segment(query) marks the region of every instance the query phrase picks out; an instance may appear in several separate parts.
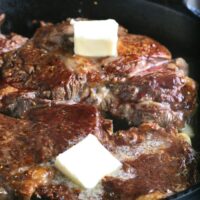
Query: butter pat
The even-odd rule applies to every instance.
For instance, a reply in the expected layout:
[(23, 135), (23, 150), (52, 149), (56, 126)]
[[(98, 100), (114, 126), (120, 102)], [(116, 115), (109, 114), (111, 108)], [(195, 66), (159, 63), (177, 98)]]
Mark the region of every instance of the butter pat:
[(104, 176), (108, 175), (121, 167), (123, 165), (102, 145), (94, 135), (89, 134), (86, 138), (63, 153), (58, 155), (56, 158), (55, 164), (56, 168), (62, 172), (66, 176), (70, 178), (75, 183), (80, 185), (85, 188), (90, 189), (95, 187), (98, 183)]
[(111, 19), (107, 19), (109, 20), (102, 20), (80, 21), (73, 21), (72, 23), (74, 26), (74, 50), (75, 54), (83, 56), (95, 57), (116, 56), (117, 56), (117, 52), (118, 30), (118, 24), (115, 20)]

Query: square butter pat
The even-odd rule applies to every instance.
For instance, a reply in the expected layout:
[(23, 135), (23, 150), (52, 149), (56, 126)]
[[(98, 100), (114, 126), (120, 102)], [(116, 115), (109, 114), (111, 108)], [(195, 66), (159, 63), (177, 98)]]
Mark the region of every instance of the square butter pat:
[(113, 56), (117, 56), (117, 52), (118, 30), (118, 24), (115, 20), (111, 19), (107, 19), (109, 20), (102, 20), (80, 21), (73, 21), (72, 23), (74, 26), (74, 50), (75, 54), (84, 56), (95, 57)]
[(85, 188), (89, 189), (94, 188), (97, 184), (104, 176), (108, 175), (121, 167), (123, 165), (102, 145), (94, 135), (90, 134), (80, 142), (72, 147), (66, 151), (60, 154), (56, 157), (55, 166), (59, 170), (73, 181), (78, 184)]

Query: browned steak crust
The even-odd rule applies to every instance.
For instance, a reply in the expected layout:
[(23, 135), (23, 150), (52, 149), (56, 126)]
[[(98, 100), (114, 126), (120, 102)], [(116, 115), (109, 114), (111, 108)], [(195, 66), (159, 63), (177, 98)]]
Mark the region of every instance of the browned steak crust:
[(27, 40), (27, 38), (23, 37), (20, 35), (18, 35), (14, 33), (11, 34), (7, 36), (6, 36), (2, 34), (0, 34), (0, 54), (2, 54), (16, 49), (21, 47)]
[(54, 173), (48, 166), (44, 168), (39, 166), (42, 163), (49, 162), (57, 155), (81, 140), (90, 133), (97, 135), (97, 137), (101, 138), (101, 134), (107, 135), (112, 129), (112, 125), (110, 121), (101, 119), (98, 112), (94, 107), (87, 105), (80, 105), (71, 106), (59, 105), (52, 108), (45, 108), (40, 111), (36, 110), (29, 115), (32, 121), (28, 120), (21, 120), (0, 115), (0, 161), (0, 183), (4, 185), (5, 183), (5, 188), (12, 188), (16, 189), (16, 195), (30, 196), (39, 185), (48, 183)]
[[(189, 148), (184, 149), (183, 146), (185, 146), (184, 142), (179, 139), (171, 132), (171, 139), (167, 138), (161, 138), (168, 132), (159, 128), (152, 124), (147, 124), (149, 125), (144, 125), (137, 130), (131, 130), (133, 135), (131, 136), (135, 139), (137, 137), (136, 141), (141, 141), (132, 146), (130, 153), (134, 155), (132, 158), (128, 157), (124, 164), (124, 169), (129, 170), (132, 168), (136, 170), (136, 177), (133, 179), (124, 180), (119, 178), (107, 177), (103, 180), (103, 184), (105, 192), (104, 195), (104, 199), (110, 199), (108, 200), (117, 199), (130, 200), (145, 197), (144, 193), (145, 194), (153, 194), (158, 192), (158, 196), (156, 196), (152, 199), (158, 199), (162, 198), (168, 194), (180, 191), (184, 188), (188, 188), (191, 183), (190, 181), (195, 181), (198, 179), (197, 174), (193, 174), (196, 169), (195, 165), (195, 160), (192, 161), (190, 156), (192, 152)], [(127, 132), (122, 132), (123, 136), (116, 137), (116, 139), (120, 144), (121, 147), (124, 148), (122, 144), (124, 140), (129, 141), (129, 146), (131, 137), (127, 139)]]
[(46, 186), (42, 186), (38, 188), (32, 197), (31, 200), (40, 200), (38, 199), (47, 200), (77, 200), (79, 191), (78, 193), (76, 190), (72, 190), (67, 187), (68, 186), (62, 185), (50, 185)]
[[(113, 134), (111, 121), (103, 120), (94, 106), (76, 104), (78, 105), (59, 105), (52, 107), (47, 107), (31, 110), (24, 119), (14, 119), (0, 114), (1, 123), (0, 128), (0, 167), (0, 183), (4, 189), (11, 195), (10, 199), (28, 199), (33, 195), (32, 199), (48, 199), (52, 200), (59, 199), (120, 199), (124, 200), (129, 199), (134, 199), (157, 192), (163, 196), (169, 195), (175, 192), (181, 191), (197, 182), (198, 178), (195, 160), (195, 153), (191, 147), (175, 129), (164, 129), (153, 123), (144, 124), (137, 128), (132, 128), (127, 131), (120, 131)], [(123, 164), (123, 168), (111, 176), (104, 178), (99, 186), (99, 190), (91, 192), (85, 191), (75, 185), (54, 168), (54, 160), (55, 156), (77, 143), (89, 133), (95, 134), (105, 147), (115, 155)]]
[[(68, 21), (55, 25), (49, 23), (38, 29), (33, 38), (26, 42), (13, 35), (7, 38), (0, 38), (0, 83), (0, 112), (12, 116), (22, 118), (18, 119), (0, 114), (0, 199), (12, 200), (16, 199), (23, 200), (87, 200), (131, 200), (160, 199), (185, 189), (196, 183), (199, 179), (196, 163), (196, 153), (177, 129), (181, 128), (196, 108), (196, 83), (187, 76), (187, 65), (183, 59), (171, 60), (171, 54), (166, 48), (149, 37), (129, 34), (123, 27), (119, 28), (118, 57), (90, 58), (73, 55), (73, 30)], [(90, 133), (95, 135), (110, 152), (123, 163), (123, 168), (105, 178), (91, 191), (83, 190), (61, 174), (54, 166), (54, 161), (56, 156), (81, 140)], [(127, 120), (130, 124), (138, 126), (129, 130), (113, 133), (113, 122), (102, 117), (103, 112), (108, 112), (113, 116)]]
[(17, 50), (2, 55), (1, 79), (0, 94), (0, 111), (7, 114), (20, 117), (27, 110), (33, 107), (45, 104), (60, 103), (85, 102), (95, 105), (101, 110), (105, 112), (109, 111), (113, 115), (118, 117), (127, 119), (130, 124), (137, 125), (149, 121), (154, 121), (158, 123), (162, 126), (171, 125), (182, 127), (184, 123), (194, 110), (196, 103), (196, 85), (194, 81), (187, 77), (187, 69), (186, 64), (181, 58), (171, 62), (171, 56), (168, 50), (157, 42), (150, 38), (144, 36), (128, 34), (124, 29), (120, 28), (119, 35), (118, 49), (119, 55), (114, 58), (101, 58), (101, 59), (82, 57), (73, 54), (73, 30), (71, 25), (68, 21), (55, 25), (50, 24), (38, 29), (34, 36), (27, 43)]

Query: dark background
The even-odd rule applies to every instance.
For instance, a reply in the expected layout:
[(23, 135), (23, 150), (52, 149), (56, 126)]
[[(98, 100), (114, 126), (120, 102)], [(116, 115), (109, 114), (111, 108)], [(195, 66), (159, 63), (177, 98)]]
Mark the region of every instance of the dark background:
[(183, 2), (183, 0), (147, 0), (153, 2), (154, 2), (158, 4), (159, 4), (172, 8), (176, 10), (184, 13), (185, 14), (186, 14), (191, 17), (197, 19), (195, 20), (199, 20), (197, 16), (196, 16), (188, 10), (185, 6)]

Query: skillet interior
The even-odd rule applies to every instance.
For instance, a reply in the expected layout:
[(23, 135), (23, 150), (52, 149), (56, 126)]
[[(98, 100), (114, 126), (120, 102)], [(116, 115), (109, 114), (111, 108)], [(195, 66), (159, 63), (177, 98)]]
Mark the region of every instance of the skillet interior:
[[(167, 46), (175, 57), (182, 56), (190, 65), (190, 76), (198, 82), (200, 81), (200, 58), (199, 54), (200, 50), (200, 20), (191, 17), (165, 7), (142, 0), (124, 0), (126, 1), (118, 0), (95, 0), (97, 1), (89, 0), (42, 0), (0, 0), (0, 13), (5, 12), (7, 17), (6, 21), (2, 28), (2, 33), (16, 32), (26, 36), (31, 36), (37, 27), (37, 24), (32, 24), (33, 19), (56, 22), (58, 22), (68, 17), (83, 17), (95, 19), (114, 18), (121, 24), (127, 28), (130, 32), (144, 34), (152, 37)], [(200, 117), (200, 113), (198, 110), (194, 117), (192, 118), (191, 123), (194, 129), (195, 135), (193, 139), (193, 146), (195, 150), (200, 151), (200, 133), (199, 135), (200, 127), (199, 123)], [(181, 195), (181, 199), (187, 199), (188, 197), (194, 199), (200, 199), (200, 191), (199, 186), (192, 188), (193, 193), (187, 191), (186, 196)], [(187, 196), (192, 194), (194, 196)]]

